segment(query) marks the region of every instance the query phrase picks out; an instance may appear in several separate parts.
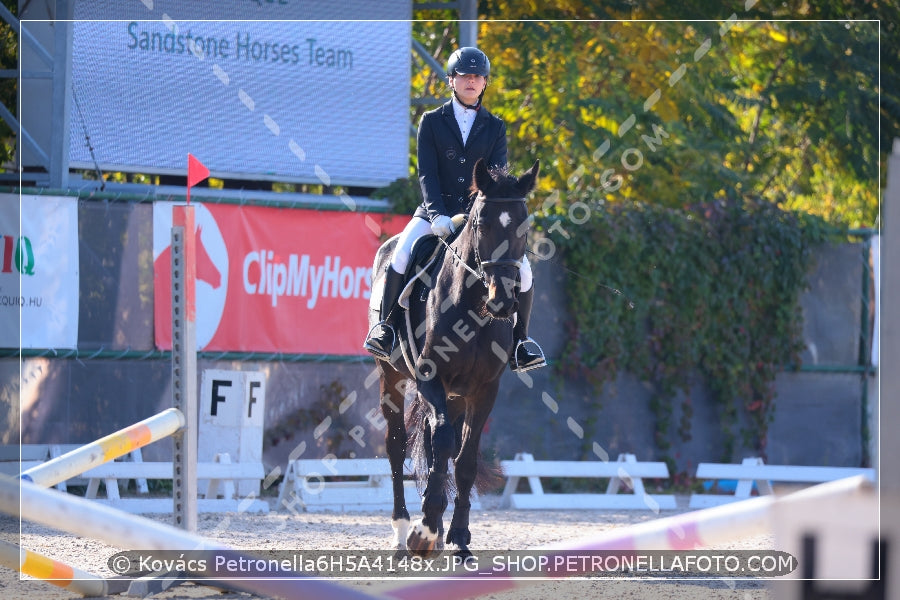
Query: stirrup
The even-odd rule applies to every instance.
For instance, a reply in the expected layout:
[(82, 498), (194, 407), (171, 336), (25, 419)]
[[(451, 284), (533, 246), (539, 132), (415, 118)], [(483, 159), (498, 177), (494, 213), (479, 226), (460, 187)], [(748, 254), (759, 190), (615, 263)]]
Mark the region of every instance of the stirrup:
[[(395, 350), (397, 342), (397, 333), (394, 327), (386, 320), (382, 320), (375, 324), (368, 332), (363, 347), (377, 358), (388, 360)], [(383, 326), (389, 329), (392, 335), (392, 342), (390, 351), (386, 354), (380, 350), (371, 345), (369, 340), (372, 333), (378, 326)]]
[[(519, 341), (514, 348), (511, 358), (511, 367), (514, 372), (523, 373), (534, 369), (543, 367), (547, 365), (546, 357), (540, 345), (531, 337), (527, 337), (524, 339)], [(536, 346), (541, 358), (540, 362), (536, 362), (529, 366), (519, 366), (517, 358), (518, 349), (527, 342), (530, 342)]]

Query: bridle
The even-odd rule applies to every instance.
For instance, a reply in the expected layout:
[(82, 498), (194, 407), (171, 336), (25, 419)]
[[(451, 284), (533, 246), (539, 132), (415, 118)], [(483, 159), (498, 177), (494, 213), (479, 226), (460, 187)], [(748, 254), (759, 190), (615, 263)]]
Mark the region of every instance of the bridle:
[[(478, 248), (478, 231), (479, 225), (477, 215), (472, 218), (471, 225), (473, 229), (475, 237), (474, 249), (475, 259), (475, 268), (471, 267), (457, 252), (454, 248), (447, 243), (443, 238), (438, 237), (452, 255), (472, 274), (479, 279), (484, 286), (488, 288), (484, 269), (493, 267), (504, 266), (510, 266), (515, 267), (518, 272), (521, 268), (522, 264), (522, 260), (503, 258), (486, 260), (482, 260)], [(486, 203), (500, 203), (525, 202), (525, 198), (487, 198), (480, 194), (476, 200)]]

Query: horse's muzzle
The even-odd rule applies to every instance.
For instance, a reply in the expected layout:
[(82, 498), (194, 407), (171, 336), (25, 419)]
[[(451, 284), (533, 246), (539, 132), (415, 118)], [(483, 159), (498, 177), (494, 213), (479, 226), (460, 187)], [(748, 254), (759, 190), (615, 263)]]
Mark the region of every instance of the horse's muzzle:
[(505, 319), (511, 318), (515, 314), (518, 309), (518, 300), (517, 298), (518, 286), (511, 288), (506, 288), (493, 281), (489, 281), (487, 286), (488, 292), (486, 303), (486, 307), (489, 314), (494, 318)]

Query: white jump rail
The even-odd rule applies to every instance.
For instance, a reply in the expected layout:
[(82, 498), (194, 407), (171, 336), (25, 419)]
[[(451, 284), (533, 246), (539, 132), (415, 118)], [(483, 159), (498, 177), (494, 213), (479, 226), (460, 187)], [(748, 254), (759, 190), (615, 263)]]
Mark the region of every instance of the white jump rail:
[[(171, 499), (142, 497), (122, 498), (119, 493), (119, 483), (133, 479), (137, 481), (150, 479), (163, 480), (173, 480), (174, 466), (172, 462), (108, 462), (83, 473), (82, 477), (89, 479), (85, 497), (105, 503), (127, 512), (139, 514), (168, 513), (172, 510)], [(198, 512), (238, 512), (269, 513), (269, 502), (250, 497), (242, 498), (238, 496), (236, 483), (241, 480), (261, 481), (266, 477), (263, 463), (232, 463), (229, 454), (216, 454), (215, 462), (201, 462), (196, 464), (198, 481), (209, 480), (205, 496), (197, 500)], [(106, 498), (98, 498), (99, 486), (101, 481), (105, 484)]]
[[(674, 495), (647, 494), (643, 478), (669, 478), (668, 466), (663, 462), (638, 462), (634, 454), (620, 454), (615, 462), (589, 461), (536, 461), (530, 453), (518, 453), (514, 460), (500, 461), (503, 472), (508, 477), (501, 501), (501, 506), (522, 509), (673, 509), (677, 507)], [(568, 478), (609, 478), (606, 493), (545, 493), (540, 480), (541, 477)], [(521, 478), (527, 478), (531, 493), (515, 493)], [(628, 490), (632, 492), (619, 494), (619, 490)]]
[(125, 428), (89, 444), (84, 445), (53, 459), (22, 472), (21, 478), (42, 487), (50, 487), (146, 445), (175, 433), (185, 425), (185, 417), (178, 409), (170, 408), (140, 422)]
[(773, 495), (773, 482), (784, 483), (815, 484), (823, 483), (860, 475), (874, 479), (874, 469), (845, 467), (778, 465), (768, 465), (759, 457), (744, 458), (740, 464), (717, 463), (699, 463), (696, 475), (697, 479), (716, 480), (738, 480), (733, 494), (692, 494), (689, 505), (693, 509), (705, 508), (747, 499), (751, 497), (752, 488), (755, 482), (759, 496)]
[[(740, 538), (772, 532), (773, 507), (822, 498), (845, 498), (864, 492), (873, 492), (870, 479), (862, 476), (848, 478), (819, 485), (780, 497), (770, 496), (758, 497), (731, 504), (675, 515), (602, 532), (597, 535), (532, 549), (547, 553), (548, 558), (559, 554), (599, 551), (633, 551), (688, 550), (716, 547)], [(458, 575), (419, 581), (389, 590), (383, 594), (396, 600), (454, 600), (458, 598), (472, 598), (540, 584), (545, 578), (533, 577), (533, 572), (519, 572), (511, 567), (508, 571), (495, 573), (495, 577), (490, 578), (462, 573)], [(556, 578), (591, 574), (590, 561), (584, 561), (582, 568), (568, 569), (563, 574), (551, 572), (547, 575)]]
[[(64, 480), (52, 487), (66, 492), (69, 485), (86, 485), (85, 497), (111, 504), (133, 513), (166, 513), (171, 511), (171, 503), (166, 499), (148, 497), (149, 492), (148, 479), (170, 480), (173, 476), (173, 465), (168, 462), (144, 462), (141, 448), (136, 448), (127, 454), (92, 469), (81, 475)], [(267, 512), (267, 503), (253, 503), (248, 506), (247, 501), (237, 498), (235, 483), (241, 480), (264, 480), (264, 466), (260, 463), (231, 463), (228, 453), (216, 455), (215, 462), (197, 463), (202, 480), (209, 479), (210, 486), (201, 502), (204, 512), (229, 512), (248, 509), (252, 512)], [(24, 444), (0, 446), (0, 473), (11, 476), (18, 476), (21, 470), (28, 470), (81, 447), (81, 445), (61, 444)], [(132, 479), (135, 483), (135, 491), (141, 498), (121, 498), (120, 487), (127, 486)], [(100, 483), (104, 483), (106, 498), (100, 497)], [(221, 497), (215, 504), (205, 500), (214, 499)]]
[[(82, 446), (81, 444), (24, 444), (20, 445), (0, 445), (0, 474), (16, 477), (22, 472), (41, 465), (51, 459), (57, 458)], [(53, 486), (61, 491), (68, 491), (68, 485), (89, 485), (89, 480), (79, 477), (74, 477), (60, 482)], [(136, 448), (130, 452), (114, 460), (122, 461), (142, 462), (142, 453), (141, 448)], [(137, 478), (134, 479), (138, 493), (146, 495), (149, 491), (146, 479)]]
[(17, 476), (22, 470), (36, 466), (47, 460), (49, 456), (50, 448), (50, 444), (5, 444), (0, 446), (0, 465), (5, 468), (0, 469), (0, 472), (6, 475)]
[(4, 541), (0, 540), (0, 564), (24, 574), (87, 597), (101, 597), (116, 593), (123, 593), (127, 588), (122, 581), (111, 581), (78, 568)]
[[(277, 507), (310, 512), (325, 511), (371, 511), (392, 510), (393, 498), (390, 464), (387, 458), (358, 458), (354, 459), (297, 459), (289, 461), (283, 481), (280, 486)], [(414, 481), (405, 481), (404, 491), (407, 504), (418, 504), (421, 500)], [(404, 472), (411, 477), (412, 471), (407, 460)]]
[[(73, 445), (57, 444), (9, 444), (0, 446), (0, 473), (10, 476), (17, 477), (21, 472), (40, 465), (51, 459), (62, 455), (81, 446), (80, 444)], [(54, 486), (62, 491), (66, 491), (66, 482), (62, 481)]]
[[(227, 552), (229, 557), (237, 558), (243, 556), (240, 551), (190, 532), (136, 515), (130, 514), (96, 502), (52, 489), (45, 489), (28, 482), (0, 475), (0, 512), (75, 535), (104, 542), (115, 547), (127, 549), (187, 551), (216, 551)], [(373, 596), (333, 583), (307, 577), (302, 573), (291, 573), (289, 578), (226, 579), (228, 586), (249, 592), (255, 597), (288, 598), (296, 600), (326, 598), (333, 600), (374, 600)], [(213, 576), (211, 560), (206, 571), (191, 571), (187, 573), (205, 577)], [(191, 564), (199, 565), (204, 561), (187, 561), (189, 568)]]
[[(171, 408), (86, 445), (76, 447), (70, 451), (24, 470), (20, 476), (23, 480), (32, 482), (40, 487), (50, 487), (76, 477), (88, 478), (87, 498), (96, 499), (100, 481), (105, 483), (107, 498), (97, 502), (106, 502), (126, 511), (136, 513), (168, 513), (172, 511), (172, 500), (164, 498), (120, 498), (118, 480), (175, 479), (173, 462), (115, 462), (116, 458), (132, 453), (146, 445), (172, 435), (185, 426), (185, 418), (179, 409)], [(268, 502), (251, 498), (242, 499), (234, 497), (234, 481), (244, 479), (260, 481), (266, 477), (262, 463), (231, 463), (228, 455), (218, 455), (214, 463), (197, 463), (198, 479), (211, 479), (212, 493), (196, 505), (200, 512), (269, 512)], [(221, 501), (217, 497), (218, 487), (224, 487), (225, 496)]]
[[(18, 476), (22, 472), (44, 464), (49, 460), (57, 458), (82, 446), (78, 444), (22, 444), (21, 446), (15, 445), (0, 446), (0, 473), (13, 477)], [(68, 491), (68, 485), (90, 485), (90, 480), (80, 477), (73, 477), (62, 481), (53, 486), (61, 491)], [(127, 454), (117, 458), (114, 460), (129, 460), (135, 462), (142, 462), (142, 453), (140, 448), (136, 448)], [(146, 479), (136, 478), (135, 482), (138, 493), (147, 494), (149, 490)]]

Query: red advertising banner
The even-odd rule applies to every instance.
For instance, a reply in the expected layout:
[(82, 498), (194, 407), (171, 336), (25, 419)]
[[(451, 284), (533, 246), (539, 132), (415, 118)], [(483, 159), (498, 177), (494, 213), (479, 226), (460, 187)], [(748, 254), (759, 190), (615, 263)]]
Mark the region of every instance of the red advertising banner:
[[(371, 213), (309, 210), (196, 203), (197, 268), (197, 348), (209, 351), (241, 351), (341, 355), (365, 355), (362, 345), (367, 329), (367, 313), (371, 287), (373, 258), (381, 242), (402, 229), (409, 217)], [(156, 347), (171, 350), (171, 243), (172, 203), (159, 202), (154, 205), (154, 310)]]

